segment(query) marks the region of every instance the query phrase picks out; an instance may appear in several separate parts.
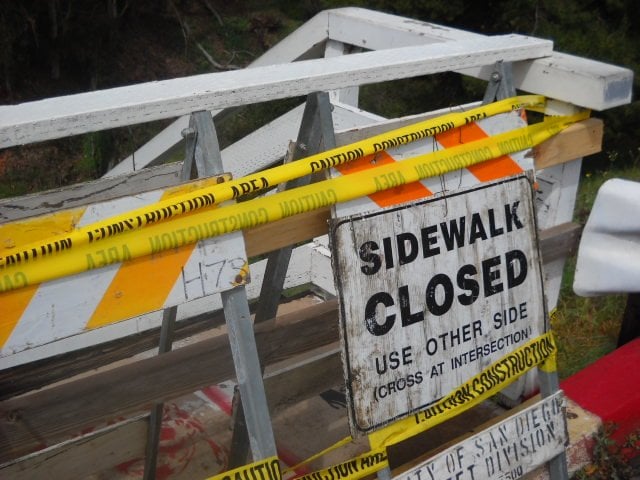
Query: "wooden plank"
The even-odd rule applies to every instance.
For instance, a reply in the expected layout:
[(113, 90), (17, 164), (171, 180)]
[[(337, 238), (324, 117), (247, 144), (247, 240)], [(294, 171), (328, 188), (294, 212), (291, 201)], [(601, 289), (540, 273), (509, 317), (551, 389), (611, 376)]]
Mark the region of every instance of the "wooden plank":
[(602, 119), (591, 118), (569, 126), (561, 135), (557, 135), (553, 137), (534, 148), (534, 153), (536, 160), (536, 169), (543, 169), (574, 159), (590, 155), (601, 151), (603, 136), (604, 125)]
[[(177, 350), (46, 389), (0, 403), (0, 462), (5, 462), (26, 454), (37, 447), (62, 435), (68, 435), (99, 422), (139, 410), (152, 401), (166, 401), (204, 386), (221, 382), (234, 377), (234, 369), (226, 334), (220, 335)], [(338, 341), (337, 301), (330, 301), (268, 321), (256, 327), (256, 339), (261, 357), (266, 365), (281, 361), (303, 352)]]
[(54, 189), (19, 197), (0, 199), (0, 223), (19, 220), (24, 218), (46, 214), (51, 212), (75, 207), (158, 189), (178, 184), (181, 164), (174, 163), (142, 170), (130, 175), (86, 182), (58, 189)]
[[(527, 92), (536, 93), (595, 110), (603, 110), (630, 103), (632, 98), (633, 70), (558, 52), (553, 52), (549, 57), (517, 62), (513, 66), (513, 79), (515, 88)], [(483, 34), (478, 34), (373, 11), (355, 8), (330, 10), (329, 38), (346, 43), (375, 50), (399, 46), (430, 44), (434, 42), (445, 42), (486, 38)], [(493, 66), (457, 70), (460, 73), (488, 81), (492, 73)]]
[[(392, 478), (399, 480), (408, 480), (424, 478), (430, 475), (434, 478), (476, 478), (491, 479), (518, 478), (563, 452), (568, 439), (565, 415), (565, 399), (562, 392), (558, 392), (502, 420), (493, 426), (453, 445), (409, 470)], [(500, 443), (500, 448), (496, 448), (496, 443)], [(552, 478), (567, 478), (561, 477), (552, 476)]]
[[(425, 29), (437, 41), (441, 41), (441, 37), (451, 41), (464, 38), (465, 34), (472, 37), (478, 35), (460, 30), (414, 21), (401, 17), (381, 14), (370, 10), (355, 8), (344, 8), (321, 12), (286, 37), (256, 60), (247, 68), (292, 62), (298, 60), (327, 56), (323, 46), (327, 41), (327, 33), (329, 29), (329, 18), (332, 18), (332, 30), (342, 29), (349, 31), (349, 23), (353, 17), (360, 19), (372, 17), (370, 21), (379, 32), (384, 28), (389, 31), (390, 42), (382, 48), (416, 45), (416, 39), (421, 38), (426, 34)], [(188, 124), (188, 117), (181, 117), (109, 171), (105, 176), (112, 176), (134, 171), (161, 160), (176, 149), (182, 139), (181, 132)], [(427, 26), (427, 28), (408, 29), (406, 33), (407, 38), (403, 41), (396, 41), (398, 25)], [(385, 21), (392, 22), (395, 18), (394, 26), (386, 27)], [(450, 36), (442, 35), (443, 31), (451, 31)], [(221, 110), (212, 111), (214, 118)], [(268, 135), (263, 138), (270, 139)], [(380, 14), (383, 18), (379, 19)]]
[[(513, 76), (516, 87), (528, 92), (537, 93), (569, 103), (599, 111), (605, 110), (630, 103), (632, 98), (633, 82), (633, 70), (559, 52), (554, 52), (550, 57), (530, 62), (515, 62), (513, 68)], [(484, 69), (474, 69), (482, 72), (479, 77), (488, 79), (491, 73)]]
[(338, 342), (334, 342), (328, 350), (310, 358), (265, 375), (264, 382), (271, 414), (274, 415), (292, 405), (312, 397), (332, 388), (343, 384), (341, 356)]
[[(286, 63), (304, 59), (321, 58), (327, 29), (327, 12), (320, 12), (270, 49), (250, 64), (247, 68)], [(181, 131), (188, 126), (188, 116), (182, 116), (176, 120), (135, 151), (132, 155), (125, 158), (104, 176), (109, 177), (128, 173), (162, 161), (176, 151), (182, 141)], [(215, 110), (211, 112), (217, 123), (220, 119), (221, 110)]]
[[(371, 50), (375, 50), (479, 38), (483, 35), (462, 30), (360, 8), (347, 7), (323, 12), (318, 14), (252, 63), (249, 67), (288, 62), (296, 60), (322, 57), (324, 44), (329, 41), (342, 42)], [(514, 66), (516, 86), (526, 91), (542, 93), (549, 96), (597, 110), (601, 110), (631, 102), (633, 74), (631, 70), (560, 53), (553, 52), (549, 58), (520, 62)], [(188, 121), (182, 117), (164, 130), (109, 172), (108, 176), (136, 170), (134, 163), (141, 167), (163, 157), (177, 146), (181, 140), (180, 133)], [(490, 68), (475, 68), (461, 72), (487, 80), (491, 73)], [(219, 111), (212, 112), (215, 116)]]
[(541, 251), (543, 252), (545, 262), (549, 263), (556, 260), (576, 253), (578, 248), (582, 231), (582, 226), (573, 222), (569, 222), (554, 226), (540, 232), (539, 238)]
[(69, 440), (0, 466), (0, 477), (15, 480), (30, 480), (36, 478), (55, 478), (68, 480), (83, 479), (132, 459), (143, 457), (148, 418), (144, 415), (93, 432), (76, 439)]
[[(309, 214), (289, 218), (275, 224), (263, 226), (258, 229), (246, 231), (245, 235), (249, 254), (253, 256), (261, 254), (274, 249), (289, 242), (303, 241), (326, 233), (326, 227), (329, 216), (328, 210), (321, 210)], [(575, 154), (575, 150), (562, 148), (541, 149), (537, 156), (537, 163), (547, 165), (555, 164), (570, 158)], [(583, 134), (579, 124), (568, 129), (551, 141), (558, 141), (562, 138), (562, 144), (571, 145), (582, 142)], [(70, 202), (75, 201), (76, 185), (68, 190), (54, 191), (52, 192), (58, 202), (62, 202), (61, 197), (66, 192)], [(341, 133), (351, 140), (358, 135), (366, 136), (369, 128), (378, 128), (378, 126), (372, 126)], [(603, 127), (599, 120), (583, 122), (591, 129), (594, 125), (599, 130)], [(71, 349), (81, 348), (80, 344), (71, 348), (55, 349), (47, 356)], [(144, 322), (136, 328), (136, 332), (150, 327), (146, 326), (150, 322)], [(15, 206), (20, 207), (20, 199), (10, 200)], [(25, 212), (27, 207), (10, 209), (12, 211)], [(132, 175), (130, 183), (135, 184), (136, 175)], [(145, 172), (141, 172), (141, 181), (146, 179)], [(396, 125), (393, 121), (386, 127), (390, 128)], [(30, 202), (37, 197), (25, 197)], [(100, 340), (93, 339), (91, 343), (99, 343)], [(545, 189), (551, 188), (548, 184), (544, 184)], [(106, 188), (104, 194), (108, 194), (110, 190)], [(42, 204), (51, 203), (43, 199)], [(90, 185), (100, 185), (99, 181)], [(548, 167), (544, 172), (552, 170)]]
[[(319, 235), (326, 233), (326, 222), (329, 217), (328, 210), (321, 210), (310, 214), (292, 217), (272, 225), (267, 225), (255, 230), (245, 232), (249, 255), (255, 256), (274, 249), (289, 242), (304, 241)], [(13, 208), (4, 211), (24, 213), (30, 208), (29, 202), (43, 209), (52, 209), (59, 204), (72, 205), (77, 201), (76, 196), (83, 199), (78, 203), (83, 203), (91, 198), (86, 198), (82, 195), (76, 195), (78, 185), (67, 189), (51, 192), (52, 197), (45, 197), (39, 204), (35, 200), (38, 196), (24, 197), (27, 201), (25, 206), (20, 205), (21, 199), (13, 199), (9, 200)], [(570, 148), (540, 149), (537, 158), (537, 164), (551, 165), (571, 158), (576, 152)], [(397, 121), (390, 121), (383, 125), (371, 125), (340, 133), (341, 142), (353, 141), (361, 136), (365, 137), (373, 130), (378, 130), (382, 128), (390, 129), (407, 120), (401, 119)], [(579, 124), (568, 129), (552, 140), (569, 146), (582, 143), (584, 138)], [(131, 187), (134, 192), (144, 187), (144, 183), (137, 183), (138, 175), (142, 182), (156, 176), (147, 177), (147, 171), (132, 175), (129, 179), (122, 179), (127, 188)], [(603, 129), (600, 120), (589, 120), (584, 123), (589, 125), (588, 130), (595, 126), (599, 130)], [(47, 356), (72, 349), (81, 348), (81, 342), (71, 348), (53, 349)], [(136, 327), (135, 332), (149, 328), (153, 323), (146, 320)], [(96, 191), (101, 191), (100, 185), (106, 185), (99, 181), (88, 185), (94, 186)], [(104, 194), (108, 197), (111, 191), (107, 185)], [(105, 340), (94, 339), (90, 343), (98, 343)], [(162, 167), (151, 171), (162, 171)]]
[[(147, 422), (147, 415), (140, 417), (135, 417), (122, 423), (96, 431), (82, 437), (61, 443), (0, 466), (0, 476), (17, 480), (24, 480), (43, 477), (62, 478), (70, 480), (82, 478), (143, 455)], [(317, 355), (309, 359), (267, 374), (264, 380), (271, 415), (341, 384), (342, 380), (339, 346), (337, 342), (325, 352)]]
[[(82, 478), (143, 455), (147, 421), (147, 415), (140, 417), (136, 417), (116, 425), (107, 427), (79, 438), (61, 443), (0, 466), (0, 475), (17, 480), (45, 477), (69, 479)], [(293, 405), (339, 385), (342, 381), (339, 346), (337, 342), (327, 351), (296, 364), (273, 372), (265, 376), (264, 382), (272, 415)]]
[[(341, 103), (354, 106), (358, 106), (359, 94), (359, 87), (349, 87), (344, 89), (336, 90), (329, 92), (331, 103), (341, 102)], [(326, 41), (325, 52), (325, 58), (340, 56), (350, 53), (351, 46), (330, 39)], [(359, 53), (362, 49), (356, 49)]]
[[(4, 400), (51, 384), (74, 376), (130, 357), (141, 352), (157, 348), (160, 336), (160, 328), (156, 327), (133, 335), (125, 336), (111, 341), (100, 343), (98, 348), (94, 345), (8, 368), (0, 370), (0, 400)], [(224, 325), (225, 321), (222, 310), (205, 313), (177, 322), (174, 336), (175, 340), (187, 338), (203, 331), (216, 329)]]
[[(325, 233), (329, 211), (325, 210), (306, 215), (290, 218), (276, 224), (265, 226), (259, 229), (245, 232), (247, 240), (249, 254), (254, 256), (274, 249), (289, 242), (304, 241)], [(559, 148), (541, 150), (537, 157), (537, 162), (548, 165), (557, 163), (571, 157), (576, 150)], [(562, 143), (570, 146), (582, 142), (579, 124), (563, 132), (552, 141), (563, 139)], [(369, 129), (380, 129), (378, 125), (356, 128), (340, 134), (342, 141), (352, 141), (360, 135), (365, 136), (369, 133)], [(56, 204), (68, 201), (61, 198), (66, 195), (70, 203), (76, 201), (77, 185), (69, 189), (52, 192)], [(47, 349), (47, 356), (55, 355), (59, 352), (81, 348), (86, 342), (75, 342), (72, 347)], [(148, 178), (144, 171), (130, 177), (126, 182), (127, 188), (132, 187), (134, 191), (138, 190), (134, 185), (139, 174), (142, 182)], [(141, 319), (135, 329), (136, 333), (146, 329), (152, 328), (155, 322)], [(11, 204), (17, 207), (8, 210), (23, 213), (28, 209), (20, 207), (20, 199), (12, 199)], [(197, 308), (189, 308), (189, 315), (181, 315), (182, 319), (200, 312)], [(599, 129), (603, 126), (599, 120), (590, 120), (584, 123), (590, 123)], [(40, 206), (52, 210), (53, 205), (46, 207), (44, 205), (55, 202), (43, 199)], [(90, 343), (104, 343), (105, 339), (96, 339), (94, 334)], [(397, 126), (395, 122), (390, 122), (385, 128), (391, 128)], [(97, 192), (102, 181), (90, 184), (95, 185)], [(26, 359), (10, 363), (15, 365), (26, 361)], [(34, 201), (37, 197), (24, 197), (29, 201)], [(112, 191), (106, 188), (104, 193), (108, 195)], [(78, 203), (86, 203), (84, 198)], [(547, 168), (544, 172), (554, 169)], [(138, 185), (144, 188), (144, 183)], [(551, 188), (545, 184), (546, 189)], [(106, 337), (112, 338), (113, 334)]]
[[(485, 430), (533, 405), (542, 397), (538, 394), (528, 399), (506, 411), (490, 400), (457, 416), (453, 426), (453, 434), (447, 432), (448, 421), (395, 445), (391, 446), (388, 451), (390, 458), (393, 458), (393, 476), (401, 474), (416, 466), (459, 442), (467, 439), (475, 434)], [(490, 412), (480, 406), (487, 406), (488, 402), (493, 407)], [(476, 409), (480, 411), (482, 418), (478, 419)], [(405, 450), (413, 449), (413, 455)], [(446, 438), (443, 443), (438, 436)], [(464, 423), (465, 415), (468, 421)]]
[(308, 213), (286, 218), (279, 221), (264, 225), (244, 231), (245, 245), (249, 257), (260, 255), (280, 248), (287, 245), (308, 240), (317, 236), (323, 235), (328, 232), (328, 221), (330, 217), (330, 208), (322, 208)]
[(0, 148), (178, 116), (200, 110), (213, 110), (302, 95), (315, 91), (340, 88), (492, 64), (499, 60), (512, 61), (536, 58), (551, 54), (553, 42), (516, 35), (505, 35), (469, 41), (366, 52), (340, 57), (216, 73), (142, 84), (0, 107)]

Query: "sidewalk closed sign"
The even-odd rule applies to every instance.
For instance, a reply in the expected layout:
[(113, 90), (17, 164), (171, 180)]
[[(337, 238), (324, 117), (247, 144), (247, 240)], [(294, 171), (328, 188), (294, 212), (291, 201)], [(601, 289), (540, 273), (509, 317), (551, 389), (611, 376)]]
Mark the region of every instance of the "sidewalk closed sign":
[(335, 219), (331, 231), (334, 256), (334, 270), (341, 301), (341, 335), (351, 423), (357, 432), (369, 432), (427, 406), (464, 383), (491, 363), (544, 332), (545, 317), (542, 281), (530, 180), (523, 175), (452, 194), (374, 213)]

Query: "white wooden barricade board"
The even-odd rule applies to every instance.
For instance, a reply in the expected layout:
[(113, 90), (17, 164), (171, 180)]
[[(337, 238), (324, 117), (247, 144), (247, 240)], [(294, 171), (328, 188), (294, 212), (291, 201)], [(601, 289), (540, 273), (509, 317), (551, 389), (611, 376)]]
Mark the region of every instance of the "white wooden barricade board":
[[(243, 235), (237, 232), (187, 245), (183, 245), (194, 232), (181, 231), (162, 234), (152, 240), (152, 255), (129, 261), (121, 262), (29, 287), (13, 290), (0, 294), (0, 359), (22, 351), (151, 312), (228, 290), (249, 280)], [(185, 185), (147, 192), (11, 223), (0, 225), (0, 249), (61, 233), (186, 192), (192, 189), (217, 184), (218, 178), (212, 177)], [(103, 261), (123, 254), (113, 248), (102, 252), (103, 257), (95, 254), (91, 260), (97, 267)]]
[[(534, 168), (533, 156), (523, 151), (504, 156), (469, 168), (453, 171), (439, 177), (428, 178), (410, 185), (391, 189), (338, 205), (334, 209), (334, 216), (339, 217), (368, 212), (409, 201), (440, 194), (444, 194), (483, 182), (517, 174)], [(390, 146), (383, 151), (356, 161), (331, 170), (331, 176), (338, 176), (369, 168), (402, 160), (486, 138), (490, 136), (526, 126), (526, 122), (517, 111), (493, 116), (467, 125), (461, 128), (452, 129), (438, 135), (396, 147)], [(442, 114), (448, 113), (442, 110)]]
[(468, 480), (484, 479), (489, 480), (515, 480), (550, 460), (563, 451), (568, 441), (568, 435), (564, 413), (565, 405), (564, 394), (559, 391), (493, 426), (449, 448), (408, 471), (396, 476), (393, 480), (434, 480), (445, 479)]
[(367, 214), (355, 215), (333, 221), (331, 232), (335, 278), (340, 297), (341, 329), (344, 365), (352, 426), (359, 432), (368, 432), (424, 408), (465, 382), (502, 357), (545, 331), (545, 306), (531, 183), (527, 176), (521, 175), (493, 183), (487, 183), (441, 197)]

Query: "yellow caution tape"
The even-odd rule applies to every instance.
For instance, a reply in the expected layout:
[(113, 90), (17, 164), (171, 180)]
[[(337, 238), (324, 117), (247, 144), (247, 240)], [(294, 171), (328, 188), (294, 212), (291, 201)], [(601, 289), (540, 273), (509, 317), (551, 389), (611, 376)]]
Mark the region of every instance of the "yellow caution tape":
[(542, 365), (555, 355), (557, 348), (552, 333), (548, 332), (543, 335), (526, 343), (517, 349), (495, 362), (461, 386), (429, 407), (415, 414), (411, 417), (401, 420), (370, 434), (369, 438), (372, 448), (386, 447), (407, 439), (431, 428), (465, 411), (487, 399), (501, 390), (535, 366)]
[[(45, 244), (48, 250), (56, 251), (57, 255), (39, 257), (33, 262), (37, 249), (29, 257), (19, 253), (8, 254), (4, 256), (5, 267), (0, 270), (0, 292), (11, 290), (74, 274), (193, 243), (203, 239), (257, 226), (330, 205), (351, 200), (380, 191), (463, 168), (503, 155), (530, 148), (543, 142), (571, 124), (588, 117), (588, 111), (565, 117), (555, 117), (547, 121), (458, 146), (405, 160), (282, 192), (269, 196), (218, 208), (213, 203), (206, 208), (185, 213), (161, 222), (151, 222), (143, 229), (125, 231), (116, 236), (107, 237), (96, 243), (74, 244), (72, 240), (58, 240)], [(180, 203), (172, 203), (178, 211)], [(170, 211), (172, 207), (163, 207)]]
[(285, 473), (296, 470), (303, 465), (305, 465), (315, 460), (340, 447), (352, 442), (353, 440), (351, 435), (340, 440), (329, 447), (309, 457), (295, 465), (289, 467), (285, 469)]
[(273, 456), (263, 460), (256, 462), (207, 478), (207, 480), (282, 480), (282, 476), (279, 461), (277, 457)]
[[(547, 332), (523, 345), (495, 362), (481, 372), (429, 407), (406, 419), (401, 420), (368, 435), (372, 451), (328, 468), (305, 475), (302, 480), (355, 480), (389, 466), (385, 448), (412, 437), (460, 414), (494, 395), (531, 369), (537, 366), (547, 372), (555, 371), (555, 361), (557, 348), (552, 332)], [(285, 470), (285, 472), (292, 471), (343, 445), (354, 440), (349, 436), (298, 464)], [(358, 465), (365, 466), (372, 470), (364, 473), (364, 469), (359, 469)]]
[(380, 470), (389, 466), (386, 448), (378, 448), (346, 461), (321, 470), (315, 471), (298, 478), (298, 480), (357, 480), (372, 474)]
[(284, 165), (238, 179), (201, 189), (194, 192), (158, 202), (153, 205), (136, 209), (75, 230), (69, 234), (57, 236), (45, 242), (38, 241), (22, 246), (8, 254), (0, 257), (0, 268), (16, 263), (22, 263), (57, 254), (84, 244), (92, 244), (169, 219), (174, 218), (261, 190), (331, 167), (345, 163), (385, 149), (405, 144), (438, 134), (489, 116), (523, 108), (540, 110), (545, 105), (545, 98), (537, 95), (527, 95), (504, 100), (462, 112), (457, 112), (427, 120), (321, 153)]
[[(545, 366), (547, 371), (555, 371), (555, 357), (557, 349), (552, 332), (548, 332), (532, 340), (492, 364), (480, 373), (428, 408), (369, 435), (369, 439), (372, 449), (366, 453), (332, 466), (298, 477), (301, 480), (359, 480), (389, 466), (386, 448), (427, 430), (469, 409), (493, 395), (536, 366), (540, 367)], [(211, 477), (206, 480), (281, 480), (281, 474), (277, 457), (271, 458), (245, 466)], [(289, 472), (351, 441), (352, 437), (346, 437), (330, 447), (298, 464), (285, 470)]]

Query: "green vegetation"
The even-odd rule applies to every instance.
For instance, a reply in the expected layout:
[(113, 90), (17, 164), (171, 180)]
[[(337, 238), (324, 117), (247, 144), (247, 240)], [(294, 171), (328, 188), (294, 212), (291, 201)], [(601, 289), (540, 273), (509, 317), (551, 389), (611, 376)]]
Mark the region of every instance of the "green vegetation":
[(572, 480), (626, 480), (637, 478), (640, 473), (640, 465), (636, 462), (629, 461), (640, 456), (640, 431), (635, 432), (627, 437), (621, 446), (611, 438), (611, 434), (615, 432), (615, 425), (605, 423), (594, 436), (593, 457), (592, 462), (572, 476)]
[[(568, 259), (565, 270), (558, 306), (558, 313), (552, 326), (557, 335), (559, 352), (558, 361), (560, 377), (564, 378), (578, 371), (599, 358), (615, 349), (622, 317), (626, 301), (626, 295), (615, 295), (599, 297), (577, 297), (572, 290), (575, 256)], [(583, 225), (586, 221), (599, 188), (609, 178), (625, 178), (640, 181), (640, 156), (637, 156), (634, 162), (626, 166), (619, 166), (617, 157), (613, 155), (610, 158), (610, 170), (592, 170), (588, 159), (584, 160), (583, 168), (584, 174), (581, 180), (576, 201), (575, 220)]]

